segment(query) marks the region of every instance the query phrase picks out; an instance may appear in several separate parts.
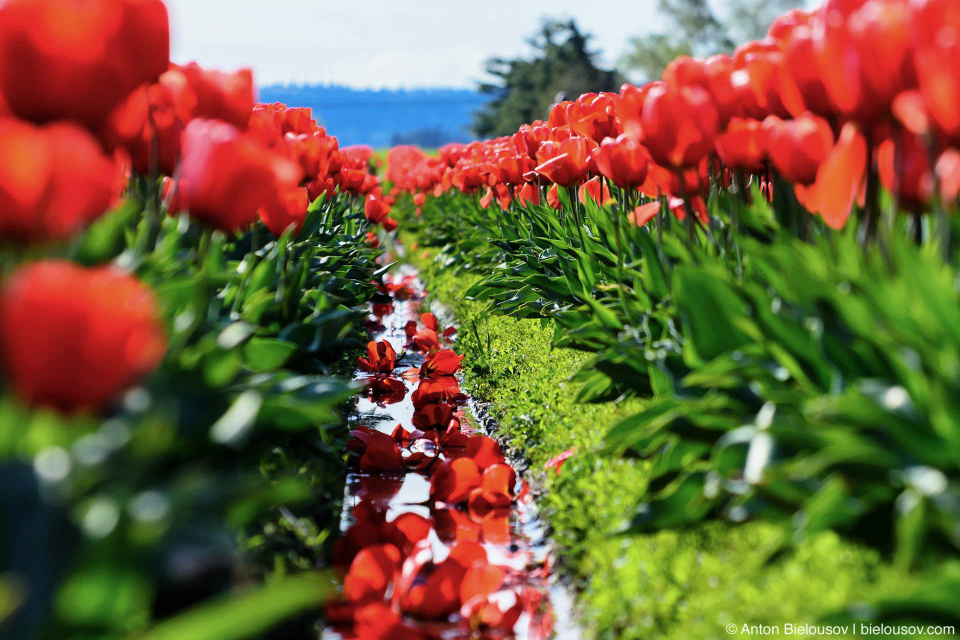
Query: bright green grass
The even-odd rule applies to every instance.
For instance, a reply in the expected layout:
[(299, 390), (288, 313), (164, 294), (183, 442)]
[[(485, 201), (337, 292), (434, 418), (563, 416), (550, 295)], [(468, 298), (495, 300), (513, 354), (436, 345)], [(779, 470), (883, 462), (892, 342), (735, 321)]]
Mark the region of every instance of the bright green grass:
[[(449, 275), (415, 249), (411, 258), (419, 266), (431, 295), (454, 313), (460, 325), (458, 352), (465, 355), (464, 387), (476, 396), (491, 401), (508, 445), (531, 462), (527, 478), (542, 481), (545, 492), (538, 501), (558, 544), (563, 570), (580, 591), (578, 608), (587, 637), (689, 640), (754, 637), (750, 634), (726, 634), (726, 624), (766, 625), (816, 622), (820, 616), (862, 598), (901, 591), (913, 585), (913, 579), (892, 569), (875, 551), (852, 544), (829, 532), (803, 543), (796, 552), (768, 559), (778, 539), (778, 529), (762, 522), (736, 526), (716, 521), (690, 529), (627, 537), (615, 535), (646, 486), (645, 462), (599, 458), (591, 452), (612, 423), (638, 409), (637, 401), (612, 404), (576, 404), (576, 385), (567, 380), (589, 355), (568, 349), (550, 349), (552, 325), (486, 314), (482, 305), (461, 299), (471, 279)], [(546, 460), (575, 445), (579, 452), (564, 464), (561, 475), (542, 471)]]

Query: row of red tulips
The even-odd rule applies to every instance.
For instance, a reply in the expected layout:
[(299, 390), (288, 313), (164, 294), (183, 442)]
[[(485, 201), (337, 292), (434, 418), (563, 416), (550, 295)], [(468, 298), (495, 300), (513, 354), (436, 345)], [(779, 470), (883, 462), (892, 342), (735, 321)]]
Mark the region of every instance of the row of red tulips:
[[(619, 94), (589, 93), (554, 106), (547, 121), (525, 125), (513, 136), (442, 148), (438, 158), (429, 158), (407, 147), (392, 150), (387, 177), (402, 189), (416, 194), (420, 205), (426, 193), (438, 194), (453, 187), (465, 192), (483, 192), (485, 206), (495, 197), (505, 209), (511, 201), (540, 203), (540, 184), (552, 184), (546, 200), (558, 209), (557, 187), (586, 186), (582, 191), (599, 201), (609, 197), (600, 176), (626, 191), (653, 198), (670, 196), (678, 213), (693, 207), (706, 221), (705, 199), (712, 175), (728, 186), (748, 175), (772, 199), (771, 169), (790, 182), (799, 201), (833, 228), (843, 227), (857, 201), (874, 227), (879, 183), (892, 193), (902, 210), (923, 211), (939, 198), (945, 207), (955, 209), (960, 188), (960, 84), (960, 6), (951, 0), (828, 0), (818, 10), (793, 10), (773, 22), (765, 39), (741, 45), (733, 55), (718, 55), (702, 60), (682, 56), (669, 64), (661, 80), (638, 87), (625, 84)], [(639, 222), (649, 219), (656, 207), (636, 211)]]
[[(313, 120), (309, 109), (257, 104), (251, 70), (227, 73), (169, 62), (169, 18), (161, 0), (100, 0), (84, 3), (64, 3), (53, 0), (13, 0), (0, 4), (0, 243), (21, 257), (54, 253), (124, 200), (142, 197), (153, 229), (138, 247), (143, 254), (152, 251), (163, 206), (172, 216), (187, 211), (190, 220), (208, 230), (236, 233), (261, 220), (274, 235), (301, 230), (310, 201), (343, 192), (364, 198), (367, 220), (391, 230), (396, 223), (388, 217), (392, 198), (384, 195), (371, 167), (372, 150), (364, 147), (343, 148)], [(0, 350), (5, 378), (23, 400), (68, 411), (98, 410), (152, 370), (163, 357), (166, 339), (150, 289), (114, 267), (89, 269), (61, 261), (45, 260), (24, 266), (7, 279), (0, 294)], [(137, 188), (137, 176), (147, 178), (143, 194)]]

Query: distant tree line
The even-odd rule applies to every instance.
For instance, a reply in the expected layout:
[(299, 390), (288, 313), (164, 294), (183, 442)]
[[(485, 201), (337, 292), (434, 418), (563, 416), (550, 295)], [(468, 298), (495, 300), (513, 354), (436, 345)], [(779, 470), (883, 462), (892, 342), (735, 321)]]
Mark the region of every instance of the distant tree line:
[(389, 146), (406, 145), (412, 145), (428, 149), (434, 149), (451, 142), (467, 142), (473, 138), (463, 131), (453, 132), (438, 126), (434, 126), (401, 133), (392, 133)]

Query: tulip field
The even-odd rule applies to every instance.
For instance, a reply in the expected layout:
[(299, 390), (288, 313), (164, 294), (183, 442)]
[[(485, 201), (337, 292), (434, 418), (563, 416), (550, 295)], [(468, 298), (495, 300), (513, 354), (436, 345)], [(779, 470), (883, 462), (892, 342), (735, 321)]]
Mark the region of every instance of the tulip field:
[(0, 0), (0, 638), (238, 640), (243, 638), (446, 639), (710, 638), (775, 636), (957, 636), (960, 614), (960, 5), (954, 0), (836, 0), (778, 17), (765, 38), (704, 60), (678, 56), (655, 82), (565, 100), (509, 136), (441, 147), (436, 153), (400, 145), (381, 155), (364, 146), (343, 146), (308, 107), (257, 103), (254, 73), (170, 61), (170, 19), (162, 0)]

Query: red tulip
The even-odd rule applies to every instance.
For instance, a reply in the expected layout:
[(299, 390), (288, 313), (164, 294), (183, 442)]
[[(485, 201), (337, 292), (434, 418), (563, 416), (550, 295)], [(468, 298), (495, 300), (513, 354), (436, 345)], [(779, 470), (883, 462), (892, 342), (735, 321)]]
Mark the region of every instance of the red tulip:
[(717, 153), (726, 166), (731, 169), (743, 169), (751, 172), (760, 169), (767, 152), (767, 131), (759, 121), (750, 119), (732, 118), (729, 123), (726, 131), (717, 137), (715, 142)]
[(114, 159), (104, 154), (96, 139), (84, 129), (75, 124), (63, 122), (39, 127), (10, 117), (0, 117), (0, 241), (35, 242), (67, 238), (103, 214), (117, 194), (118, 165)]
[(815, 181), (809, 186), (799, 184), (795, 186), (795, 192), (800, 202), (812, 213), (820, 214), (830, 228), (839, 229), (845, 225), (858, 195), (862, 187), (868, 160), (866, 139), (854, 123), (849, 123), (844, 126), (836, 143), (820, 164)]
[(364, 207), (366, 219), (373, 224), (379, 224), (387, 217), (390, 211), (390, 206), (385, 203), (380, 196), (373, 194), (369, 194), (365, 200)]
[(771, 38), (758, 41), (750, 42), (738, 48), (734, 55), (734, 71), (731, 75), (731, 82), (741, 104), (741, 115), (760, 120), (770, 115), (785, 117), (789, 115), (781, 99), (781, 72), (783, 65), (783, 56), (776, 41)]
[(644, 147), (633, 139), (624, 134), (615, 139), (609, 138), (605, 139), (598, 148), (594, 150), (593, 156), (600, 173), (612, 181), (619, 187), (625, 189), (633, 189), (643, 184), (646, 179), (650, 155)]
[(196, 62), (185, 65), (171, 65), (171, 71), (183, 74), (196, 95), (196, 104), (193, 111), (193, 117), (222, 120), (242, 130), (248, 126), (256, 100), (252, 70), (243, 69), (230, 73), (201, 68)]
[(554, 184), (548, 189), (547, 196), (547, 201), (548, 205), (555, 209), (561, 209), (561, 202), (559, 198), (558, 185)]
[(681, 56), (673, 60), (664, 70), (663, 82), (675, 88), (690, 87), (699, 87), (708, 93), (718, 109), (719, 127), (723, 129), (731, 118), (741, 114), (743, 107), (739, 99), (739, 94), (733, 86), (731, 77), (734, 70), (734, 59), (727, 55), (715, 55), (703, 61), (686, 56)]
[(834, 139), (830, 125), (824, 119), (808, 114), (794, 120), (783, 121), (775, 117), (768, 118), (763, 124), (768, 136), (768, 151), (771, 162), (780, 174), (789, 181), (805, 185), (816, 181), (818, 168), (833, 147)]
[(337, 148), (337, 140), (318, 133), (300, 134), (287, 133), (283, 139), (289, 150), (289, 157), (300, 164), (304, 180), (313, 181), (321, 177), (326, 177), (328, 171), (330, 154)]
[(536, 155), (540, 145), (550, 137), (550, 128), (546, 126), (543, 122), (538, 121), (530, 125), (521, 125), (518, 131), (513, 137), (517, 149), (519, 153), (532, 159), (536, 159)]
[(935, 166), (935, 173), (940, 183), (940, 189), (941, 199), (946, 203), (953, 203), (955, 206), (957, 200), (960, 195), (960, 150), (951, 148), (943, 152), (938, 159)]
[(916, 85), (916, 73), (913, 63), (912, 40), (909, 32), (910, 10), (907, 0), (828, 0), (821, 9), (821, 18), (815, 23), (814, 47), (819, 73), (834, 109), (844, 116), (865, 124), (870, 124), (887, 115), (894, 97), (901, 91)]
[(367, 346), (367, 358), (358, 358), (358, 366), (361, 371), (372, 373), (379, 373), (388, 374), (392, 372), (395, 366), (396, 352), (389, 341), (385, 340), (379, 342), (374, 341), (370, 341)]
[(306, 185), (310, 201), (329, 195), (331, 198), (336, 192), (336, 185), (331, 179), (327, 178), (327, 179), (320, 179), (312, 181)]
[(425, 329), (418, 332), (413, 340), (413, 345), (423, 353), (429, 353), (439, 350), (439, 337), (436, 331), (429, 329)]
[(705, 157), (696, 168), (687, 169), (681, 172), (667, 169), (651, 161), (648, 166), (648, 174), (646, 182), (639, 188), (640, 192), (652, 198), (658, 198), (662, 195), (670, 195), (674, 196), (684, 194), (688, 196), (705, 195), (709, 185), (708, 164)]
[(641, 141), (643, 136), (641, 120), (644, 103), (649, 92), (653, 87), (655, 83), (649, 83), (639, 88), (630, 84), (624, 84), (621, 88), (620, 94), (614, 99), (614, 112), (620, 123), (621, 128), (624, 134), (637, 141)]
[(292, 227), (294, 234), (299, 233), (307, 213), (309, 202), (307, 190), (293, 185), (280, 191), (276, 200), (265, 205), (260, 210), (260, 218), (271, 233), (279, 237), (288, 229)]
[(786, 109), (795, 119), (808, 111), (821, 116), (829, 116), (833, 114), (833, 109), (826, 89), (816, 64), (812, 62), (816, 59), (813, 31), (815, 22), (814, 15), (797, 9), (785, 15), (785, 19), (779, 23), (775, 22), (770, 29), (770, 36), (776, 40), (783, 55), (780, 61), (780, 97)]
[(192, 217), (211, 227), (231, 232), (244, 228), (253, 222), (260, 208), (275, 202), (281, 191), (296, 185), (301, 171), (295, 164), (263, 147), (251, 134), (241, 132), (234, 126), (220, 121), (195, 119), (184, 130), (180, 193), (182, 202)]
[(528, 182), (521, 186), (515, 187), (514, 196), (520, 206), (540, 205), (540, 190), (534, 185)]
[(911, 3), (912, 13), (912, 41), (915, 48), (915, 62), (919, 88), (930, 116), (949, 144), (960, 145), (960, 71), (956, 62), (960, 57), (960, 7), (954, 0), (915, 0)]
[(8, 0), (0, 4), (0, 91), (11, 112), (22, 118), (39, 123), (71, 118), (96, 132), (117, 104), (140, 85), (154, 82), (169, 66), (169, 26), (166, 8), (160, 0)]
[(182, 74), (174, 71), (166, 71), (156, 84), (142, 86), (130, 94), (110, 114), (101, 133), (105, 146), (109, 149), (123, 148), (130, 154), (134, 171), (143, 175), (158, 171), (167, 175), (173, 174), (180, 159), (182, 131), (185, 123), (192, 119), (196, 103), (196, 94)]
[(662, 83), (655, 83), (646, 96), (642, 113), (643, 142), (654, 160), (661, 165), (675, 170), (697, 166), (712, 150), (719, 123), (719, 115), (715, 105), (707, 92), (697, 87), (674, 88)]
[(928, 154), (916, 136), (909, 132), (903, 131), (893, 137), (885, 140), (879, 145), (877, 152), (877, 166), (881, 183), (888, 191), (896, 197), (901, 208), (912, 211), (922, 211), (926, 203), (930, 201), (935, 191), (935, 182), (934, 175), (930, 168)]
[(599, 176), (584, 183), (578, 190), (578, 196), (581, 203), (585, 203), (588, 197), (602, 207), (614, 202), (610, 192), (609, 187)]
[(538, 155), (539, 164), (535, 171), (557, 185), (564, 186), (569, 186), (580, 183), (586, 177), (588, 170), (587, 163), (590, 153), (590, 147), (586, 138), (578, 137), (573, 137), (562, 141), (558, 146), (548, 142), (541, 146)]
[(26, 265), (14, 273), (0, 291), (0, 354), (6, 379), (21, 398), (32, 405), (48, 406), (66, 412), (101, 409), (158, 366), (165, 354), (166, 340), (153, 293), (135, 278), (110, 267), (87, 269), (68, 262), (51, 260)]
[(307, 107), (287, 107), (283, 112), (283, 116), (281, 126), (281, 130), (284, 135), (311, 135), (315, 133), (322, 137), (326, 137), (326, 131), (322, 127), (318, 127), (316, 122), (312, 117), (312, 109)]
[(602, 94), (588, 93), (580, 96), (577, 100), (570, 103), (566, 110), (566, 120), (573, 133), (591, 139), (597, 143), (608, 137), (615, 137), (619, 132), (615, 123), (613, 101), (610, 94)]
[(421, 378), (434, 378), (454, 375), (459, 368), (463, 358), (450, 350), (443, 350), (427, 356), (420, 369), (419, 374)]

